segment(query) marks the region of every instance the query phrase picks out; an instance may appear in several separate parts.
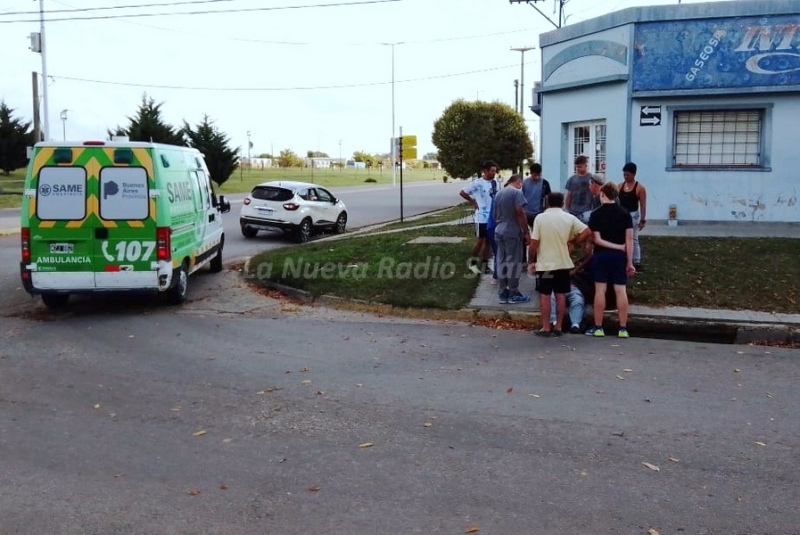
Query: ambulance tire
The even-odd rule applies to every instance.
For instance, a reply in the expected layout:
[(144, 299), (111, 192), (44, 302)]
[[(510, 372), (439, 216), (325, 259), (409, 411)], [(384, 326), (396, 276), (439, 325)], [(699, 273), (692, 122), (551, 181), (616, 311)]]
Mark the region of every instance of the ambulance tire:
[(41, 296), (43, 302), (47, 308), (52, 309), (57, 309), (65, 306), (69, 298), (69, 294), (65, 293), (42, 293)]
[(313, 231), (313, 225), (310, 219), (306, 218), (300, 222), (295, 232), (295, 240), (299, 243), (304, 243), (308, 242), (310, 238)]
[(173, 277), (174, 279), (173, 285), (168, 292), (168, 299), (171, 304), (178, 305), (184, 303), (186, 300), (188, 292), (188, 269), (185, 260), (178, 269), (174, 271)]
[(224, 246), (224, 236), (219, 245), (216, 256), (211, 260), (209, 265), (211, 273), (220, 273), (223, 269), (223, 259), (222, 254)]

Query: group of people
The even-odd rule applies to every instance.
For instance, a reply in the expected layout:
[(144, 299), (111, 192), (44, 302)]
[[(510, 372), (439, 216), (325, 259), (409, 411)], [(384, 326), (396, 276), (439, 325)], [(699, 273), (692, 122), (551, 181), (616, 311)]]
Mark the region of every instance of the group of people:
[[(623, 168), (623, 181), (618, 185), (588, 172), (588, 159), (583, 155), (575, 159), (575, 174), (565, 183), (566, 194), (552, 191), (550, 183), (541, 176), (542, 167), (532, 163), (529, 176), (512, 175), (501, 189), (496, 181), (497, 165), (489, 160), (483, 167), (483, 175), (459, 192), (461, 197), (473, 204), (475, 210), (476, 240), (469, 268), (475, 273), (492, 273), (500, 304), (527, 303), (532, 298), (519, 292), (519, 283), (524, 270), (535, 277), (542, 317), (542, 328), (535, 333), (540, 336), (561, 337), (565, 315), (569, 317), (569, 332), (580, 333), (587, 299), (592, 300), (594, 309), (593, 322), (585, 334), (597, 337), (605, 336), (603, 325), (604, 312), (609, 304), (618, 310), (620, 338), (627, 338), (628, 299), (626, 291), (627, 279), (642, 269), (638, 235), (646, 223), (646, 189), (635, 180), (637, 165), (629, 161)], [(572, 254), (583, 252), (576, 264)], [(494, 266), (489, 268), (489, 258), (494, 253)]]

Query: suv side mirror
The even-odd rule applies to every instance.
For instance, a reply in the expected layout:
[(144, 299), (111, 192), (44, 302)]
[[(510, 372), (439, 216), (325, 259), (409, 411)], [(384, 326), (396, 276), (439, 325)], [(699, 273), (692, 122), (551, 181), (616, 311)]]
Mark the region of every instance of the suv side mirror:
[(226, 213), (230, 212), (231, 208), (230, 203), (225, 197), (225, 196), (220, 195), (218, 201), (218, 207), (221, 213)]

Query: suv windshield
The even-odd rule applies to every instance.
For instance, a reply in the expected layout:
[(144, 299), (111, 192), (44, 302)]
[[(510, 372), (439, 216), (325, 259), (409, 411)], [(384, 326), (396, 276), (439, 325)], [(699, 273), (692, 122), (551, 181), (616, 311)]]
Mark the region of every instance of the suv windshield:
[(293, 191), (284, 188), (268, 186), (267, 187), (261, 186), (257, 186), (252, 190), (251, 195), (254, 199), (273, 201), (281, 201), (279, 202), (290, 200), (294, 195)]

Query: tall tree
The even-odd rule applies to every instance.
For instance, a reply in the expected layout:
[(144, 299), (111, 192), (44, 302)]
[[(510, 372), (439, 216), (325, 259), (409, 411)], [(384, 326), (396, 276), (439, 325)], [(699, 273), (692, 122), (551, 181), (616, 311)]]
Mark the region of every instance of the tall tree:
[(164, 122), (161, 115), (161, 107), (164, 103), (155, 103), (154, 99), (144, 94), (139, 109), (134, 117), (128, 117), (129, 123), (127, 127), (117, 126), (114, 131), (108, 130), (109, 138), (113, 135), (125, 135), (132, 141), (139, 141), (163, 143), (177, 145), (187, 145), (183, 136), (183, 132)]
[(532, 156), (533, 148), (527, 126), (519, 113), (509, 106), (498, 102), (489, 102), (457, 100), (443, 111), (442, 115), (434, 124), (432, 141), (438, 149), (439, 161), (444, 169), (453, 177), (469, 177), (480, 171), (484, 161), (491, 160), (497, 163), (500, 169), (510, 169), (518, 167), (523, 160)]
[(364, 162), (367, 169), (375, 166), (378, 160), (378, 158), (363, 151), (355, 151), (353, 155), (353, 160), (356, 162)]
[(329, 158), (329, 156), (327, 153), (319, 151), (313, 151), (309, 150), (308, 152), (307, 150), (307, 158)]
[(278, 166), (282, 168), (295, 167), (303, 167), (304, 162), (303, 159), (298, 156), (290, 149), (286, 149), (281, 151), (278, 160)]
[(0, 100), (0, 169), (6, 177), (14, 170), (25, 167), (28, 163), (27, 152), (27, 147), (34, 145), (34, 132), (30, 130), (31, 122), (24, 123), (19, 119), (13, 117), (14, 110), (8, 107), (4, 101)]
[(197, 149), (204, 155), (210, 174), (210, 178), (219, 185), (227, 181), (238, 166), (238, 154), (239, 148), (233, 149), (229, 147), (229, 138), (216, 127), (206, 114), (194, 130), (185, 120), (183, 131), (188, 141), (188, 145)]

